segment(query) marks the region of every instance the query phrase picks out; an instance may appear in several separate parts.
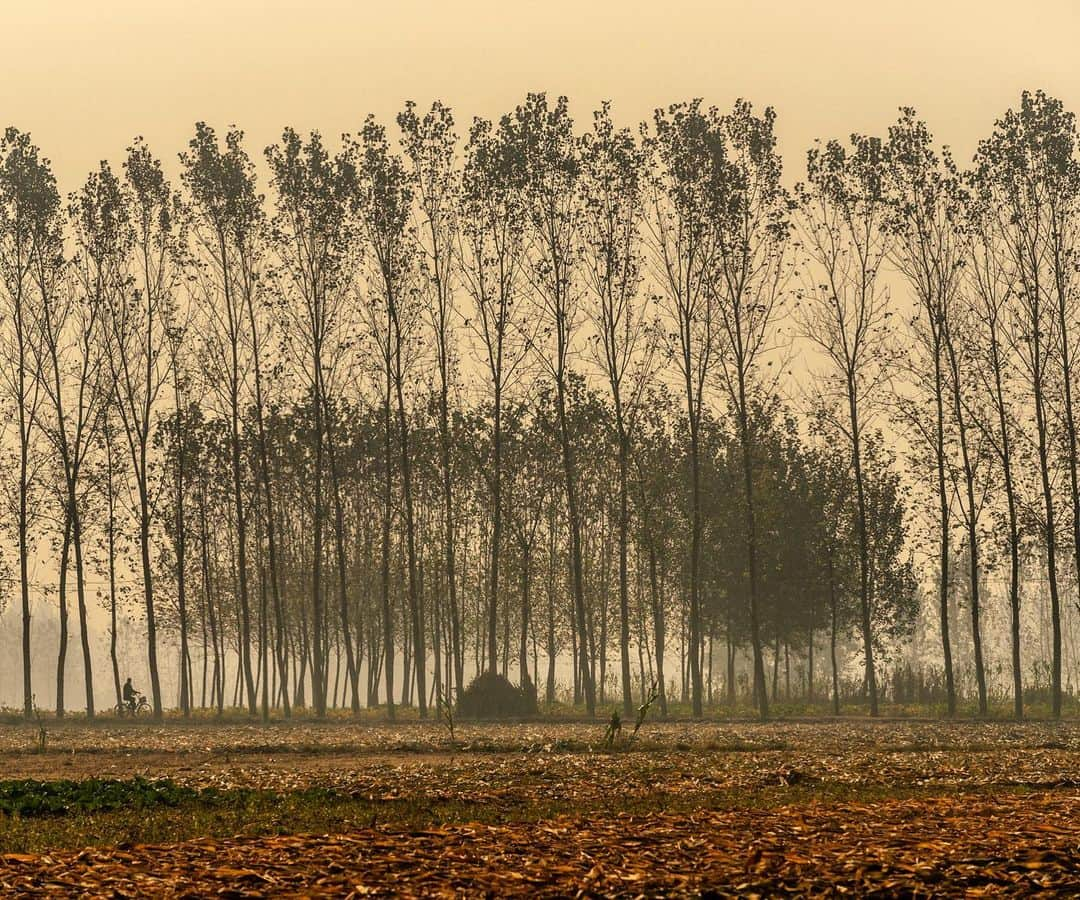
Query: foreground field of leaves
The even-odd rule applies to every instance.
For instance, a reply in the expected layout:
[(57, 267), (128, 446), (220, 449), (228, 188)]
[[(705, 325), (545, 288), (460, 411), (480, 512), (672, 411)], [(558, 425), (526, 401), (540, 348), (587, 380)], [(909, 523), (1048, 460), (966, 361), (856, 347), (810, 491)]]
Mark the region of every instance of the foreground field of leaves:
[(416, 831), (370, 828), (345, 835), (297, 835), (258, 839), (202, 840), (162, 846), (142, 845), (35, 856), (10, 854), (0, 857), (0, 889), (9, 893), (54, 894), (201, 896), (222, 893), (235, 897), (397, 894), (423, 896), (474, 895), (481, 891), (531, 896), (691, 894), (704, 890), (741, 895), (782, 892), (820, 894), (844, 885), (855, 891), (910, 895), (938, 890), (972, 894), (1065, 894), (1080, 890), (1080, 831), (1076, 822), (1077, 791), (1058, 791), (977, 801), (970, 797), (888, 801), (871, 805), (841, 804), (672, 815), (618, 816), (601, 820), (570, 818), (512, 826), (455, 825)]
[[(737, 894), (785, 891), (824, 892), (836, 883), (885, 892), (1080, 892), (1080, 724), (829, 721), (770, 724), (658, 723), (645, 726), (640, 741), (616, 753), (603, 750), (601, 724), (557, 723), (459, 727), (454, 743), (435, 725), (294, 724), (269, 726), (213, 723), (115, 726), (72, 723), (51, 730), (45, 752), (32, 752), (29, 728), (0, 731), (0, 799), (0, 849), (47, 851), (0, 856), (0, 891), (92, 892), (117, 896), (153, 894), (200, 896), (222, 891), (232, 896), (453, 892), (639, 894), (723, 888)], [(305, 815), (301, 828), (284, 808)]]

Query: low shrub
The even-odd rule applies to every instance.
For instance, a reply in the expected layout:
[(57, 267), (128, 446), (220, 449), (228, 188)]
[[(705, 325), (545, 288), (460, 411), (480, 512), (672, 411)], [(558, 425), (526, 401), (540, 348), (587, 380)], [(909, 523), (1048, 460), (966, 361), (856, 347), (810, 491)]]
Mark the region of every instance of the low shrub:
[(531, 716), (537, 714), (538, 709), (535, 688), (529, 685), (523, 688), (514, 685), (506, 678), (496, 673), (486, 672), (478, 676), (460, 693), (457, 704), (457, 715), (469, 719), (511, 719)]

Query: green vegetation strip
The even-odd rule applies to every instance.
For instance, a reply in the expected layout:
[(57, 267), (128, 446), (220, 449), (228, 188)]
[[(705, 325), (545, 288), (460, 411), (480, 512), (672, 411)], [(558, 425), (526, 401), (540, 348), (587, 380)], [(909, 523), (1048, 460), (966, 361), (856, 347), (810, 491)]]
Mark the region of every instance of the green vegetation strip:
[[(158, 807), (176, 808), (183, 805), (226, 806), (246, 805), (253, 797), (273, 801), (284, 795), (244, 788), (229, 789), (207, 788), (197, 789), (178, 785), (168, 779), (152, 780), (137, 777), (129, 780), (101, 779), (43, 781), (31, 779), (0, 782), (0, 811), (11, 817), (26, 819), (50, 816), (95, 814), (119, 810), (146, 810)], [(316, 802), (333, 799), (334, 792), (321, 789), (311, 789), (294, 793), (299, 798)]]
[(129, 780), (99, 779), (94, 778), (81, 781), (64, 780), (44, 781), (30, 779), (0, 782), (0, 809), (5, 813), (23, 818), (76, 813), (92, 813), (125, 808), (143, 809), (157, 805), (176, 806), (186, 800), (194, 799), (197, 795), (196, 791), (178, 786), (167, 780), (150, 781), (140, 778)]
[[(708, 795), (683, 798), (660, 794), (628, 799), (615, 794), (601, 802), (576, 803), (563, 800), (493, 798), (488, 800), (363, 797), (321, 788), (280, 793), (242, 788), (184, 788), (169, 781), (119, 780), (0, 782), (0, 795), (6, 815), (0, 815), (0, 853), (28, 853), (93, 846), (124, 846), (145, 843), (169, 843), (206, 837), (260, 836), (306, 833), (341, 833), (369, 827), (414, 828), (469, 822), (497, 825), (546, 820), (562, 815), (611, 816), (616, 814), (687, 813), (697, 810), (750, 809), (823, 802), (871, 801), (889, 798), (928, 797), (940, 794), (940, 789), (900, 787), (791, 784), (745, 789), (718, 790)], [(996, 787), (963, 792), (970, 794), (1025, 793), (1024, 789)]]

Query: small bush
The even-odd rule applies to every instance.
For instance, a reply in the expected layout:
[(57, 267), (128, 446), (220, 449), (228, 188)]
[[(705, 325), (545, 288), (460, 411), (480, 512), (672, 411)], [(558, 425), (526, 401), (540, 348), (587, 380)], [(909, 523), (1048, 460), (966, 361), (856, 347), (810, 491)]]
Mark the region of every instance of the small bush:
[(485, 672), (475, 678), (459, 696), (457, 706), (457, 712), (460, 717), (472, 719), (510, 719), (535, 715), (538, 710), (535, 691), (531, 685), (524, 688), (517, 687), (504, 677), (493, 672)]

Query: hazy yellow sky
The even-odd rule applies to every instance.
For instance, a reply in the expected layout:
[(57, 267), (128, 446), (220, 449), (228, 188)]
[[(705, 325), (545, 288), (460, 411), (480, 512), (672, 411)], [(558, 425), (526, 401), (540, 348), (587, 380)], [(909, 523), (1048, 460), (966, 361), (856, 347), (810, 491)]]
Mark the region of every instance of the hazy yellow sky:
[(245, 127), (255, 152), (276, 137), (282, 125), (319, 128), (328, 135), (357, 129), (367, 111), (389, 120), (407, 97), (425, 103), (436, 96), (453, 105), (463, 126), (474, 114), (497, 115), (533, 89), (568, 94), (582, 120), (604, 98), (612, 98), (618, 118), (634, 123), (660, 104), (699, 95), (724, 107), (740, 96), (778, 108), (780, 138), (791, 176), (801, 175), (802, 153), (813, 137), (885, 129), (900, 104), (914, 104), (963, 159), (1023, 87), (1042, 87), (1080, 108), (1080, 3), (1075, 0), (908, 0), (820, 0), (809, 2), (578, 0), (574, 2), (362, 0), (0, 0), (0, 121), (31, 131), (55, 166), (63, 190), (71, 190), (100, 157), (118, 159), (132, 136), (142, 133), (171, 163), (198, 119)]

